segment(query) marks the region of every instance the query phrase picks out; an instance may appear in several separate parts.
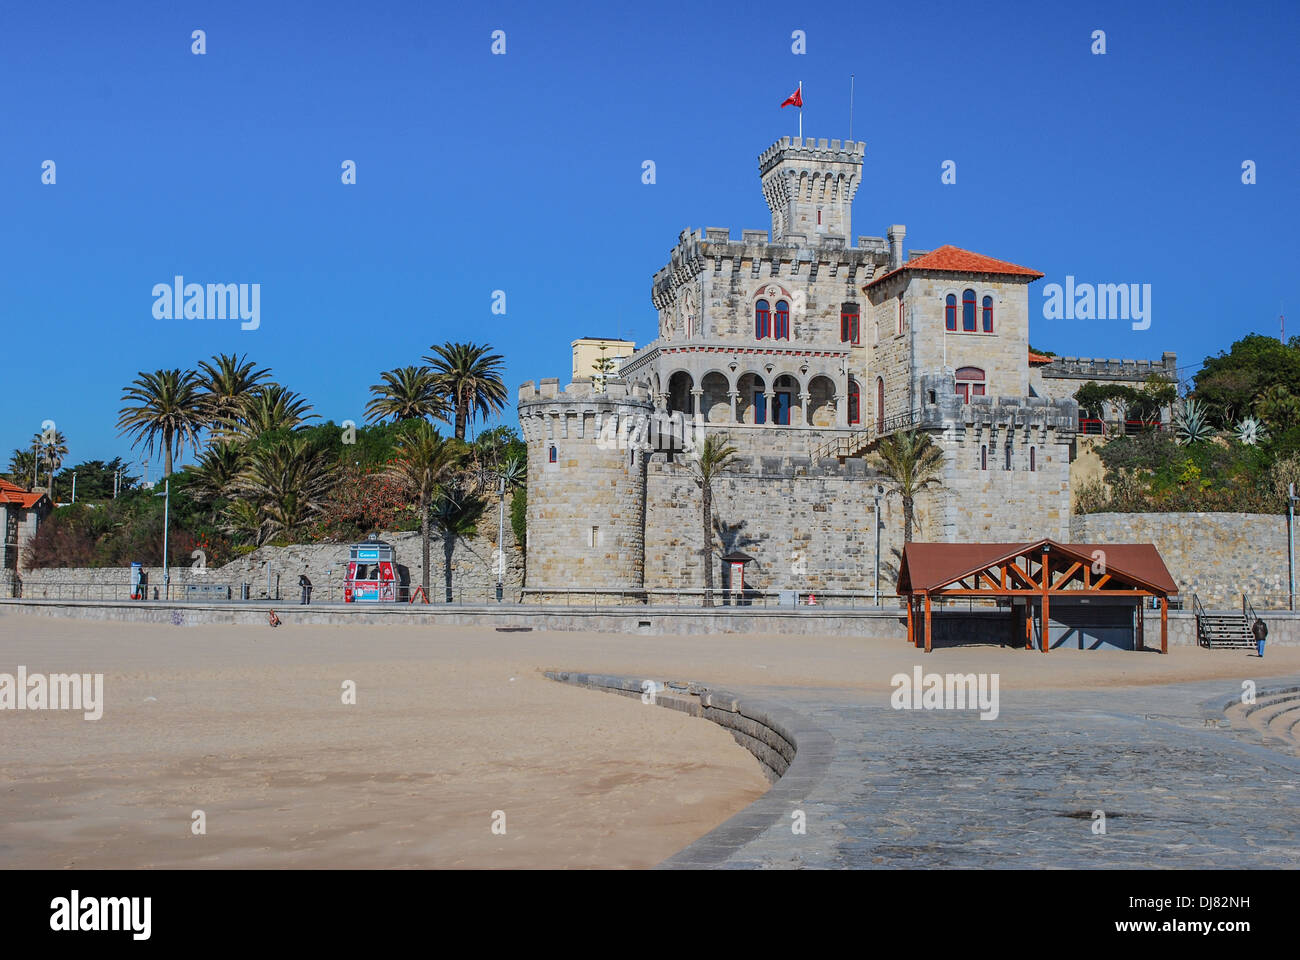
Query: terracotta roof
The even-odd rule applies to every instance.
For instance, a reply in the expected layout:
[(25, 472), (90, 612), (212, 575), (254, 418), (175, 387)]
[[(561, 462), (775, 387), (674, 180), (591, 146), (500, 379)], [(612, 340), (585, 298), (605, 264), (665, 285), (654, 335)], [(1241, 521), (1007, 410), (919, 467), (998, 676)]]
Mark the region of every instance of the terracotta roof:
[(0, 503), (13, 503), (25, 508), (30, 508), (47, 495), (40, 491), (29, 492), (11, 482), (0, 479)]
[(1038, 553), (1045, 543), (1054, 551), (1091, 564), (1095, 550), (1104, 551), (1106, 570), (1115, 580), (1126, 581), (1138, 588), (1146, 588), (1160, 594), (1177, 595), (1178, 587), (1153, 544), (1063, 544), (1050, 539), (1022, 543), (910, 543), (905, 546), (897, 587), (899, 595), (937, 590), (1004, 560)]
[(1039, 363), (1043, 364), (1050, 363), (1056, 358), (1046, 355), (1040, 354), (1030, 350), (1028, 354), (1029, 363)]
[(900, 267), (875, 279), (864, 285), (865, 290), (905, 270), (970, 274), (980, 273), (1027, 277), (1033, 280), (1045, 276), (1041, 272), (949, 245), (944, 245), (922, 256), (906, 262)]

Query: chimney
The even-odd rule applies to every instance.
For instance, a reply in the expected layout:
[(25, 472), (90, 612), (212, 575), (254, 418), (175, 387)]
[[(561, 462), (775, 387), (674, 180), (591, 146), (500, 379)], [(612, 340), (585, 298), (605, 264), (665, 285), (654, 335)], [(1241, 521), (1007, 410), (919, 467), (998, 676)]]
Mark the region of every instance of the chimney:
[(902, 266), (904, 261), (903, 252), (903, 245), (906, 234), (905, 225), (891, 225), (887, 231), (887, 235), (890, 251), (889, 270), (895, 270)]

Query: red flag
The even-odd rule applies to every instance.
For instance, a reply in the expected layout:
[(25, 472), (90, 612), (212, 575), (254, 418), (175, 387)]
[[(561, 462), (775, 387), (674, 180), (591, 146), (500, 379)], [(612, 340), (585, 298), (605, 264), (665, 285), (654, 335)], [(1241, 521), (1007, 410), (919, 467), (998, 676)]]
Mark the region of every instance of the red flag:
[(794, 105), (801, 108), (803, 104), (802, 103), (801, 88), (799, 88), (779, 106), (783, 108), (788, 105)]

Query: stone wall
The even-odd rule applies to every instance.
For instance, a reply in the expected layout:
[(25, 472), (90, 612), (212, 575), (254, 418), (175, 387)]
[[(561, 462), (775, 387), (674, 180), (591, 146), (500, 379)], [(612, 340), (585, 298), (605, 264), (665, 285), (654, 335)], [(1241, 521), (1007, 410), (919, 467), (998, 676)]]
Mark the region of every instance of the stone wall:
[(1179, 587), (1185, 608), (1191, 610), (1193, 592), (1207, 608), (1239, 609), (1243, 592), (1257, 608), (1285, 609), (1288, 599), (1288, 548), (1285, 516), (1233, 513), (1099, 513), (1071, 517), (1070, 540), (1082, 543), (1154, 543)]
[[(173, 566), (170, 571), (173, 599), (183, 599), (185, 584), (229, 584), (232, 597), (239, 598), (241, 584), (249, 583), (251, 599), (268, 598), (268, 569), (270, 573), (270, 596), (274, 596), (279, 575), (279, 597), (296, 602), (299, 598), (298, 577), (305, 573), (314, 585), (313, 601), (342, 601), (348, 554), (347, 543), (317, 543), (282, 547), (266, 546), (222, 566), (200, 572), (189, 566)], [(129, 598), (130, 567), (97, 568), (47, 568), (21, 572), (23, 598), (122, 600)], [(496, 575), (493, 562), (498, 530), (498, 508), (492, 503), (480, 519), (476, 536), (457, 540), (451, 558), (453, 596), (456, 601), (484, 602), (495, 598)], [(423, 582), (422, 541), (419, 532), (380, 534), (380, 539), (394, 546), (400, 574), (405, 569), (411, 589)], [(506, 550), (505, 599), (515, 601), (520, 599), (523, 569), (523, 551), (518, 548), (510, 523), (510, 500), (507, 496), (504, 530)], [(445, 596), (445, 556), (443, 542), (434, 529), (430, 547), (430, 601), (441, 602)], [(163, 572), (160, 567), (147, 567), (150, 593), (163, 585)], [(12, 594), (0, 587), (0, 597)]]
[[(751, 456), (714, 483), (715, 542), (724, 554), (737, 550), (755, 559), (745, 570), (746, 587), (763, 591), (793, 590), (871, 593), (874, 585), (875, 539), (872, 525), (876, 477), (861, 460), (811, 462), (805, 457)], [(681, 456), (670, 462), (658, 454), (647, 466), (646, 551), (646, 590), (699, 589), (703, 588), (701, 492)], [(902, 546), (902, 510), (897, 497), (882, 498), (881, 593), (892, 595), (896, 573), (895, 551)], [(713, 559), (715, 588), (722, 589), (726, 584), (716, 550)]]

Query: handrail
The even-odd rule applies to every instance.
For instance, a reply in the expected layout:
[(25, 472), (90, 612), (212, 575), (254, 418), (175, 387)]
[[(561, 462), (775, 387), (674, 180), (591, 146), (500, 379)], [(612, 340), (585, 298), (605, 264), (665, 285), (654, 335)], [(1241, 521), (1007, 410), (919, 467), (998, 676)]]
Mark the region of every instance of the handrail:
[(1243, 592), (1242, 597), (1242, 611), (1243, 615), (1247, 620), (1248, 624), (1253, 624), (1253, 622), (1259, 618), (1252, 604), (1249, 600), (1247, 595)]
[(1193, 607), (1196, 625), (1197, 644), (1201, 646), (1208, 646), (1209, 644), (1204, 632), (1202, 619), (1205, 615), (1205, 610), (1197, 594), (1193, 592)]

